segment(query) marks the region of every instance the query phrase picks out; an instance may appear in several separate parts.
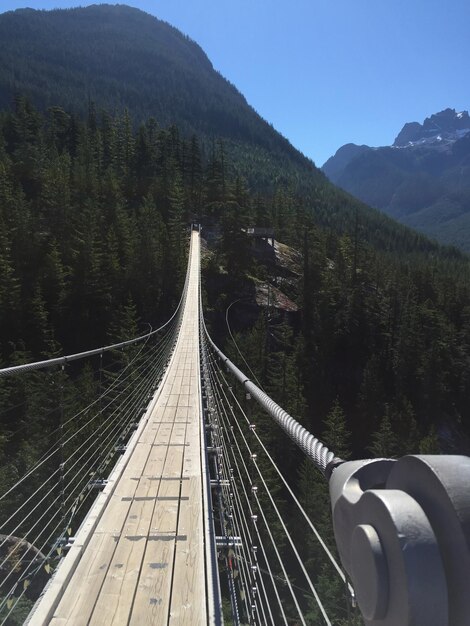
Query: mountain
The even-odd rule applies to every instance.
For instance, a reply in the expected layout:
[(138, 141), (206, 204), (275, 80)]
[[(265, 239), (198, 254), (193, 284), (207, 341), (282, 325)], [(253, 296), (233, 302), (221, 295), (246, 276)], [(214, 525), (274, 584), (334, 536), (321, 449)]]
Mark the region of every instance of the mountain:
[(466, 251), (470, 251), (470, 117), (467, 111), (458, 112), (449, 108), (428, 117), (422, 125), (416, 122), (405, 124), (392, 146), (375, 148), (347, 144), (325, 163), (322, 169), (330, 180), (363, 201), (405, 224), (419, 230), (443, 243), (455, 245)]
[(404, 147), (427, 143), (438, 144), (453, 142), (470, 132), (470, 118), (467, 111), (457, 112), (453, 109), (448, 108), (425, 119), (422, 125), (416, 122), (405, 124), (396, 139), (393, 145), (395, 147)]
[(351, 160), (372, 149), (368, 146), (364, 145), (357, 145), (352, 143), (348, 143), (338, 149), (335, 155), (328, 160), (324, 165), (322, 169), (327, 175), (330, 180), (334, 180), (338, 176), (339, 176)]
[(59, 104), (65, 109), (83, 115), (87, 113), (89, 102), (93, 101), (98, 113), (103, 109), (120, 113), (126, 108), (138, 124), (153, 116), (162, 128), (174, 123), (187, 135), (194, 133), (205, 137), (208, 151), (214, 137), (225, 138), (228, 151), (235, 152), (247, 145), (250, 149), (250, 162), (241, 173), (249, 176), (254, 164), (266, 160), (273, 165), (280, 180), (296, 175), (299, 168), (320, 180), (324, 177), (317, 168), (257, 114), (239, 91), (216, 71), (200, 46), (168, 24), (140, 10), (123, 5), (95, 5), (84, 8), (46, 11), (26, 9), (0, 14), (0, 108), (10, 107), (14, 92), (24, 94), (41, 110)]

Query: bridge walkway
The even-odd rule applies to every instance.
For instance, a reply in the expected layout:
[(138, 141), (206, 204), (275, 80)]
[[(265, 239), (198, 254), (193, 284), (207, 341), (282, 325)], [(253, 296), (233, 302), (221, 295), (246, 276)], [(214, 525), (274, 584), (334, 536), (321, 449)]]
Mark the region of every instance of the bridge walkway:
[[(191, 244), (189, 280), (181, 327), (174, 352), (165, 376), (143, 419), (134, 441), (118, 471), (118, 478), (110, 477), (108, 493), (101, 494), (107, 501), (102, 511), (92, 515), (89, 525), (94, 526), (92, 534), (86, 528), (73, 547), (76, 565), (59, 570), (44, 598), (44, 608), (40, 603), (30, 623), (35, 625), (49, 623), (53, 626), (82, 625), (208, 624), (206, 577), (205, 528), (202, 468), (203, 433), (201, 429), (198, 318), (199, 296), (199, 234), (193, 231)], [(60, 597), (52, 613), (46, 595)]]

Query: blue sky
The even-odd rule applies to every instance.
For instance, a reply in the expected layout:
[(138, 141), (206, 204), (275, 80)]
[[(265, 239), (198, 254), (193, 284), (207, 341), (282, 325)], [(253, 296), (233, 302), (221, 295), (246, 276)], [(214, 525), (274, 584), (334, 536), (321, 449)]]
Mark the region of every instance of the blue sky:
[[(425, 117), (446, 107), (469, 110), (470, 106), (469, 60), (470, 56), (470, 2), (465, 0), (130, 0), (125, 3), (140, 8), (174, 25), (199, 43), (207, 53), (214, 66), (240, 90), (259, 113), (319, 166), (342, 145), (349, 142), (383, 145), (390, 144), (406, 121), (423, 121)], [(94, 2), (0, 0), (0, 11), (24, 7), (45, 8), (85, 6)]]

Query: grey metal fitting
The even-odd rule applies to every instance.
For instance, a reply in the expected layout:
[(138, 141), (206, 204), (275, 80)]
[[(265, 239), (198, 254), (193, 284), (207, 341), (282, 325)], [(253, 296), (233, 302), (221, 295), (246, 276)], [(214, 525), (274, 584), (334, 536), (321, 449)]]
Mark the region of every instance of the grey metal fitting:
[(412, 455), (397, 460), (383, 459), (346, 462), (335, 468), (330, 479), (330, 490), (335, 538), (342, 563), (350, 577), (366, 626), (468, 626), (470, 622), (470, 594), (468, 588), (470, 577), (470, 458), (463, 456), (416, 456)]

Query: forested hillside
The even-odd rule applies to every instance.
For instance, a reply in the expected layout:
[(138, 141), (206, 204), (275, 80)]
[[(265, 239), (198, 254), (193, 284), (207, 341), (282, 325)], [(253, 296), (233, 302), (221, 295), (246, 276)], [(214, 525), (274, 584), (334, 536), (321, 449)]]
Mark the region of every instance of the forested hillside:
[[(119, 114), (128, 108), (136, 125), (153, 116), (162, 128), (176, 123), (184, 135), (189, 136), (195, 132), (208, 144), (216, 137), (230, 139), (230, 150), (244, 152), (250, 147), (252, 162), (270, 162), (278, 177), (296, 180), (300, 172), (307, 172), (318, 181), (324, 180), (323, 175), (250, 107), (243, 96), (215, 70), (206, 55), (198, 45), (171, 26), (139, 10), (123, 5), (95, 5), (85, 8), (50, 11), (26, 9), (0, 15), (0, 107), (9, 106), (14, 93), (25, 94), (39, 109), (44, 110), (59, 103), (69, 111), (82, 115), (86, 114), (89, 100), (94, 100), (97, 109)], [(240, 160), (239, 166), (249, 173), (252, 163), (243, 164)], [(273, 182), (265, 179), (263, 184), (270, 186)]]

